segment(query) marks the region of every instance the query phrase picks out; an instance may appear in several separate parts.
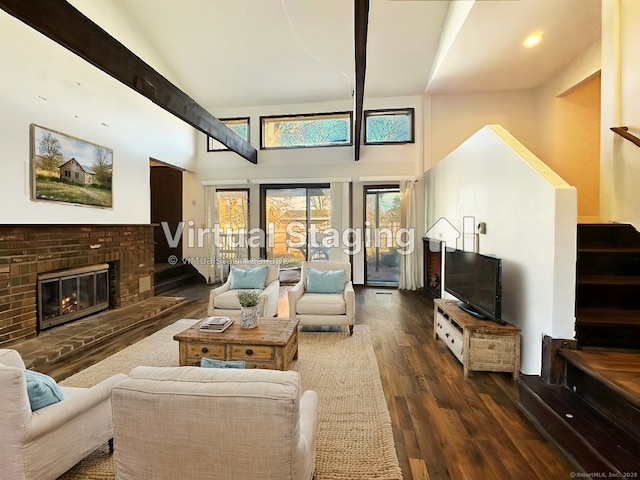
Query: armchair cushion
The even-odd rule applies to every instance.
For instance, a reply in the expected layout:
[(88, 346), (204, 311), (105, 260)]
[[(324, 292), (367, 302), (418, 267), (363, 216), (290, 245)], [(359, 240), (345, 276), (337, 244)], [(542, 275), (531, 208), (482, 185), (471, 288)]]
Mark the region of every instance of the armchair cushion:
[(242, 289), (264, 289), (268, 270), (268, 265), (262, 265), (248, 269), (242, 269), (234, 266), (232, 267), (231, 284), (231, 290)]
[(307, 275), (306, 292), (310, 293), (329, 294), (335, 294), (343, 292), (345, 283), (346, 274), (346, 270), (332, 270), (320, 271), (313, 268), (307, 268)]
[(24, 370), (29, 400), (32, 412), (63, 400), (64, 396), (61, 390), (54, 379), (45, 374), (29, 370)]
[(346, 305), (344, 296), (342, 293), (332, 294), (318, 294), (306, 293), (299, 298), (296, 304), (296, 313), (302, 315), (346, 315)]

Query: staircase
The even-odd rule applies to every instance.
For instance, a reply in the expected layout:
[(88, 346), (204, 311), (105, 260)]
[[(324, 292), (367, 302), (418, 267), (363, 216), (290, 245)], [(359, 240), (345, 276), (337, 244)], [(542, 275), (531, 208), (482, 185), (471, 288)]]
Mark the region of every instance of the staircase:
[(154, 277), (155, 295), (161, 295), (176, 288), (199, 283), (206, 283), (206, 279), (191, 265), (180, 262), (176, 265), (164, 264), (156, 264), (154, 267)]
[(583, 472), (606, 472), (606, 476), (624, 477), (625, 473), (640, 472), (640, 368), (640, 352), (591, 350), (587, 351), (561, 349), (559, 354), (566, 363), (566, 384), (550, 385), (537, 376), (521, 376), (519, 387), (521, 407), (539, 428), (549, 436)]
[(578, 252), (576, 287), (576, 331), (577, 349), (561, 348), (549, 360), (555, 369), (565, 373), (560, 384), (548, 384), (540, 376), (521, 376), (519, 387), (521, 407), (537, 426), (552, 438), (582, 472), (604, 472), (606, 476), (624, 477), (628, 474), (640, 472), (640, 353), (640, 235), (633, 226), (624, 224), (578, 224), (577, 244)]
[(576, 294), (576, 338), (580, 347), (589, 346), (640, 349), (640, 234), (631, 224), (578, 224), (577, 244), (578, 252)]

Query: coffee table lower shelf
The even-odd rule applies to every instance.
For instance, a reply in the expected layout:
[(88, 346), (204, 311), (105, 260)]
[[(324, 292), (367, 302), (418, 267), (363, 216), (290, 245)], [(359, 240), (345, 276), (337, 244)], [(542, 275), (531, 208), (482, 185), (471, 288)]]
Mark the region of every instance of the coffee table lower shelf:
[(245, 361), (245, 368), (256, 368), (286, 370), (290, 369), (291, 364), (298, 356), (298, 319), (261, 318), (258, 327), (251, 329), (241, 329), (238, 320), (222, 333), (210, 332), (203, 332), (199, 330), (200, 322), (173, 337), (179, 344), (180, 366), (199, 365), (203, 357), (220, 360), (230, 361), (239, 360)]

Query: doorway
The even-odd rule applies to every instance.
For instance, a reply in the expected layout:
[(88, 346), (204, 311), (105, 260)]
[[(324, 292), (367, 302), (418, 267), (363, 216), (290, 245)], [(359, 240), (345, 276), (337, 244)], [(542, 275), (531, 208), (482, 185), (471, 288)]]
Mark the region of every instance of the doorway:
[(179, 169), (163, 165), (153, 161), (150, 166), (150, 185), (151, 223), (155, 225), (154, 232), (154, 258), (155, 264), (170, 264), (175, 265), (177, 261), (182, 259), (182, 237), (179, 238), (177, 244), (169, 245), (169, 241), (161, 224), (165, 222), (171, 234), (174, 236), (182, 219), (182, 199), (183, 185), (182, 178), (183, 172)]
[(365, 222), (365, 284), (371, 286), (398, 286), (400, 275), (400, 261), (396, 239), (398, 230), (400, 226), (400, 190), (398, 185), (380, 185), (376, 186), (365, 186), (364, 190), (365, 202), (364, 200), (365, 210), (364, 214)]

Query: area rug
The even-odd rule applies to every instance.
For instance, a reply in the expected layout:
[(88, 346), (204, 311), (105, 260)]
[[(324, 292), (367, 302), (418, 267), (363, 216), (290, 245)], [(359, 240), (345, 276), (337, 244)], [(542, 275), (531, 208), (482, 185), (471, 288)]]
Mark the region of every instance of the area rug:
[[(379, 375), (378, 366), (367, 326), (355, 325), (353, 336), (340, 332), (299, 332), (299, 358), (294, 362), (293, 369), (300, 372), (304, 389), (314, 389), (319, 396), (315, 480), (365, 480), (378, 479), (401, 480), (402, 476), (394, 444), (390, 418)], [(179, 364), (177, 343), (173, 339), (173, 335), (189, 327), (195, 320), (183, 319), (98, 363), (64, 380), (61, 384), (71, 386), (91, 386), (115, 373), (128, 373), (136, 366), (175, 366)], [(113, 460), (105, 444), (60, 478), (66, 480), (114, 480)]]

